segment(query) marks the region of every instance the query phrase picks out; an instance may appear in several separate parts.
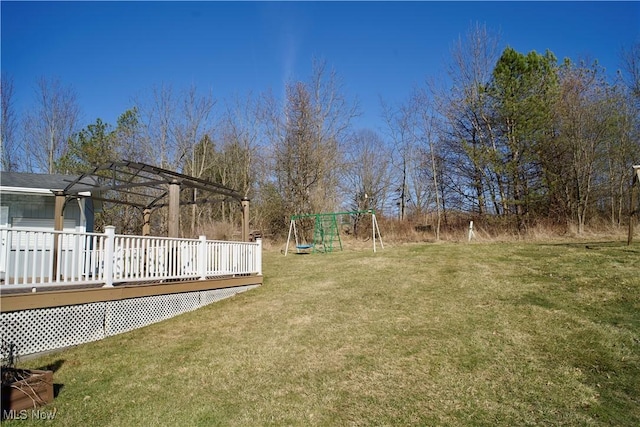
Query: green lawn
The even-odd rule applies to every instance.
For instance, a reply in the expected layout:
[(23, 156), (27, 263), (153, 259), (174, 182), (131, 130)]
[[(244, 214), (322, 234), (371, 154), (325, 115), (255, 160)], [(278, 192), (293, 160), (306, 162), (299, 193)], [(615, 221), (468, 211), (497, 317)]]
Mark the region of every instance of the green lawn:
[[(640, 245), (595, 242), (559, 244), (521, 243), (423, 244), (389, 247), (375, 254), (368, 251), (348, 251), (322, 255), (282, 255), (276, 251), (264, 253), (265, 283), (262, 287), (193, 312), (132, 332), (22, 363), (29, 366), (60, 365), (53, 378), (62, 388), (49, 410), (57, 409), (54, 425), (169, 425), (173, 426), (334, 425), (625, 425), (640, 426)], [(43, 425), (42, 420), (8, 421), (5, 425)]]

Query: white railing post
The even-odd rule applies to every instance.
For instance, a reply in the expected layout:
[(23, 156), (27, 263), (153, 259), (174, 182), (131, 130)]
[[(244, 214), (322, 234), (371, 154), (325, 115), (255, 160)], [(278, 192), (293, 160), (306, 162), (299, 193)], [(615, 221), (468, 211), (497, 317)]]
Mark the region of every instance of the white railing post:
[(256, 251), (256, 258), (255, 263), (256, 261), (256, 267), (258, 275), (262, 275), (262, 239), (256, 239), (257, 246)]
[(115, 226), (105, 226), (105, 244), (104, 267), (104, 277), (105, 285), (102, 287), (113, 287), (114, 248), (115, 236)]
[(0, 279), (8, 281), (10, 274), (9, 275), (10, 269), (9, 264), (11, 249), (11, 241), (12, 233), (5, 229), (1, 229), (0, 232)]
[(228, 273), (231, 272), (230, 264), (229, 259), (230, 259), (231, 245), (229, 242), (226, 242), (220, 245), (221, 253), (221, 264), (222, 268), (221, 269), (224, 273)]
[(202, 235), (199, 237), (197, 263), (198, 261), (198, 265), (197, 270), (201, 280), (206, 280), (207, 262), (208, 257), (207, 250), (207, 241), (206, 236)]

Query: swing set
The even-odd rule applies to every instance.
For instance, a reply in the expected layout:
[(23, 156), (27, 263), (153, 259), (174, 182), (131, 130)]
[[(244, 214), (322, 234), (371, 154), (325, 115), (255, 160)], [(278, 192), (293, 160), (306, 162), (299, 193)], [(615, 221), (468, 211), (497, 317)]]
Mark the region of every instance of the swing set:
[[(370, 214), (372, 219), (372, 229), (373, 251), (376, 252), (376, 239), (378, 239), (382, 248), (384, 248), (375, 213), (373, 209), (347, 212), (323, 213), (294, 215), (290, 219), (290, 226), (284, 256), (288, 254), (292, 233), (295, 240), (296, 253), (300, 254), (307, 253), (328, 253), (339, 247), (341, 252), (343, 249), (339, 228), (338, 217), (348, 216), (350, 217)], [(303, 236), (299, 235), (297, 223), (303, 222), (309, 223), (313, 221), (313, 238), (308, 242)]]

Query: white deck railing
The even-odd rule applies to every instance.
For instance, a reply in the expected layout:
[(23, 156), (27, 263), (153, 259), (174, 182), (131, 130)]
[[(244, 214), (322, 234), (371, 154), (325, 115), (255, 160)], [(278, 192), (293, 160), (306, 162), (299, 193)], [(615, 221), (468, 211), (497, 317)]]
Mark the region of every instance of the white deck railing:
[(114, 227), (106, 227), (105, 233), (94, 233), (32, 230), (21, 228), (0, 228), (0, 279), (3, 286), (14, 288), (39, 288), (44, 286), (98, 284), (109, 286), (120, 283), (174, 280), (194, 280), (233, 275), (262, 274), (262, 242), (239, 242), (211, 241), (202, 236), (198, 239), (186, 239), (142, 236), (116, 235)]

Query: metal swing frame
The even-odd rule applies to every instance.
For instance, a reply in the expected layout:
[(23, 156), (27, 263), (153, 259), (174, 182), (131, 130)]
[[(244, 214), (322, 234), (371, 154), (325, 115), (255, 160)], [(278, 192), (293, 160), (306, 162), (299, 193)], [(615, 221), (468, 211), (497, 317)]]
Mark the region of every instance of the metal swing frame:
[[(300, 254), (305, 253), (327, 253), (333, 251), (333, 243), (337, 238), (341, 252), (343, 249), (342, 242), (337, 224), (337, 217), (344, 215), (351, 215), (370, 214), (372, 218), (372, 229), (373, 251), (376, 252), (376, 244), (378, 239), (381, 248), (385, 249), (383, 243), (374, 209), (364, 210), (346, 212), (322, 213), (309, 214), (292, 215), (290, 219), (290, 225), (284, 255), (288, 255), (292, 232), (295, 240), (296, 253)], [(314, 235), (312, 243), (300, 243), (296, 225), (296, 221), (306, 218), (314, 218)], [(325, 232), (328, 228), (329, 233)], [(321, 246), (321, 249), (316, 246)]]

